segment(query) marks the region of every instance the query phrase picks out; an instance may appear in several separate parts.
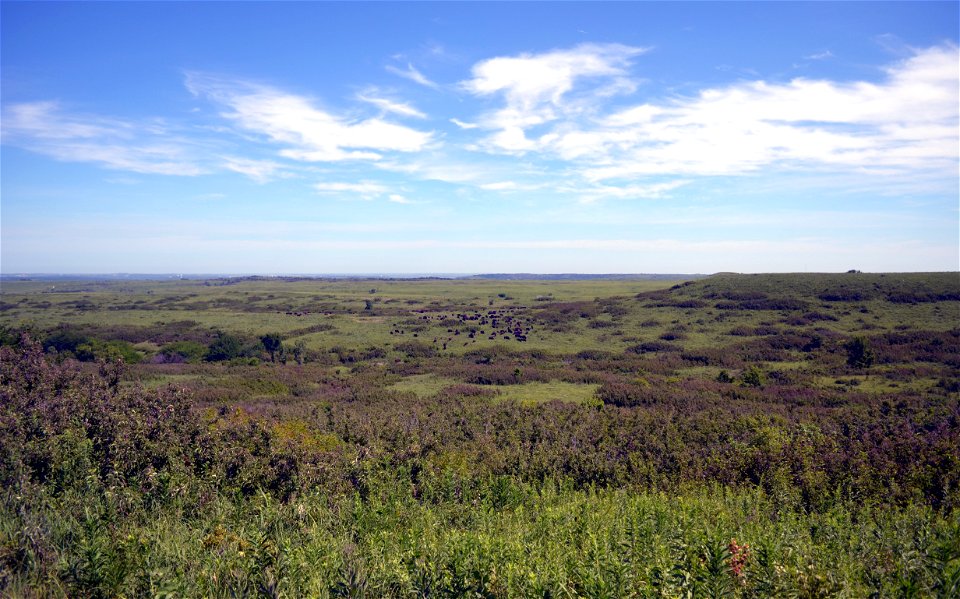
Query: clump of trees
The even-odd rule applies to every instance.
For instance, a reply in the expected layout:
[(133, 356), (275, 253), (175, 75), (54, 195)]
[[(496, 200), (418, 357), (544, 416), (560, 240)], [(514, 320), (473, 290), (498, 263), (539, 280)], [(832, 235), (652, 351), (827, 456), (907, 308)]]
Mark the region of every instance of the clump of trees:
[[(276, 332), (264, 334), (253, 340), (223, 331), (218, 331), (214, 340), (209, 344), (204, 357), (207, 361), (217, 362), (244, 359), (256, 360), (265, 351), (269, 356), (271, 362), (279, 361), (285, 364), (287, 359), (287, 349), (283, 342), (281, 334)], [(294, 358), (302, 364), (306, 354), (306, 345), (299, 341), (293, 348)]]
[(61, 328), (46, 336), (43, 342), (43, 347), (49, 352), (58, 354), (63, 358), (73, 358), (85, 362), (122, 360), (127, 363), (137, 363), (142, 360), (143, 354), (137, 351), (130, 342), (119, 340), (104, 340), (89, 336), (69, 328)]

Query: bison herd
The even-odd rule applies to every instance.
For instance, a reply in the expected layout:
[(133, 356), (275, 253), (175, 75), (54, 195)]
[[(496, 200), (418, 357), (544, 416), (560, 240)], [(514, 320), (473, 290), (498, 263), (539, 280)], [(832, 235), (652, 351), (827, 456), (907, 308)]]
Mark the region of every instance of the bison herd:
[[(450, 343), (464, 339), (463, 346), (475, 343), (478, 337), (485, 337), (490, 340), (501, 339), (505, 341), (514, 340), (520, 342), (527, 342), (528, 335), (534, 330), (531, 322), (516, 313), (525, 307), (512, 307), (493, 310), (451, 314), (444, 313), (432, 314), (424, 310), (416, 310), (417, 329), (421, 330), (432, 325), (446, 327), (446, 335), (442, 334), (434, 337), (432, 343), (439, 345), (446, 349)], [(407, 335), (407, 329), (395, 328), (389, 333), (393, 335)], [(419, 337), (419, 333), (410, 331), (413, 337)]]

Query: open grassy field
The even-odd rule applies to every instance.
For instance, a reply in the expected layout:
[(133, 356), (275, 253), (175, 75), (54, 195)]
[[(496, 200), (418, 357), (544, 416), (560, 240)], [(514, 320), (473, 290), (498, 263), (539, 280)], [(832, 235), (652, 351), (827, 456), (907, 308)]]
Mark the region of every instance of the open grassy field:
[(677, 281), (351, 280), (257, 279), (83, 282), (4, 281), (0, 298), (0, 446), (0, 591), (11, 596), (632, 596), (829, 597), (960, 596), (960, 277), (957, 273), (847, 274), (723, 275)]
[[(278, 331), (292, 340), (303, 338), (312, 348), (336, 344), (354, 349), (369, 345), (389, 345), (396, 341), (389, 333), (423, 312), (439, 318), (416, 323), (409, 336), (430, 337), (442, 335), (448, 329), (439, 322), (460, 312), (493, 310), (522, 311), (550, 303), (591, 301), (599, 297), (631, 296), (642, 292), (666, 288), (674, 283), (669, 281), (596, 281), (384, 280), (345, 280), (323, 281), (270, 279), (264, 280), (157, 282), (100, 282), (67, 283), (5, 282), (2, 294), (2, 322), (18, 325), (29, 323), (45, 329), (61, 324), (149, 327), (187, 320), (202, 328), (222, 329), (253, 336)], [(579, 341), (579, 330), (565, 336), (543, 331), (527, 341), (548, 348), (559, 342), (567, 349), (589, 340)], [(305, 332), (312, 328), (328, 328), (324, 331)], [(485, 345), (485, 338), (477, 338), (475, 343)]]
[[(934, 274), (748, 275), (719, 275), (684, 285), (668, 294), (669, 302), (636, 296), (676, 286), (677, 281), (315, 280), (253, 279), (169, 282), (91, 282), (73, 283), (5, 282), (0, 297), (0, 323), (14, 327), (32, 325), (44, 330), (63, 324), (95, 327), (162, 328), (173, 323), (189, 323), (197, 329), (218, 329), (253, 336), (279, 331), (289, 343), (302, 340), (315, 349), (337, 345), (353, 350), (372, 345), (389, 348), (402, 340), (449, 340), (446, 352), (457, 353), (502, 343), (502, 334), (490, 340), (490, 334), (505, 327), (474, 327), (475, 320), (452, 324), (460, 314), (482, 315), (494, 310), (535, 325), (523, 345), (557, 354), (604, 347), (617, 352), (640, 340), (656, 338), (672, 332), (682, 334), (684, 347), (709, 347), (723, 342), (731, 330), (795, 326), (788, 319), (816, 313), (817, 326), (841, 333), (917, 329), (950, 330), (960, 317), (955, 273)], [(451, 338), (452, 328), (484, 330), (468, 340)], [(760, 305), (771, 298), (791, 300), (794, 304), (768, 307)], [(763, 297), (746, 310), (732, 304)], [(573, 310), (579, 318), (565, 318)]]

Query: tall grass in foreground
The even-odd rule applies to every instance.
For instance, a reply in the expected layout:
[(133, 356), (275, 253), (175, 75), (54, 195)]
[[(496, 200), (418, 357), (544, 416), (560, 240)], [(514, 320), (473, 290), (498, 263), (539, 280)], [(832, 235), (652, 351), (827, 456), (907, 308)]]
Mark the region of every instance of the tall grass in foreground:
[[(168, 596), (183, 597), (470, 596), (503, 597), (582, 596), (837, 597), (956, 596), (960, 582), (960, 527), (956, 520), (919, 505), (887, 510), (867, 505), (839, 505), (821, 513), (783, 512), (763, 492), (731, 492), (706, 487), (675, 495), (613, 490), (576, 490), (548, 481), (537, 486), (499, 477), (473, 483), (471, 491), (440, 501), (417, 500), (401, 482), (382, 479), (369, 497), (306, 495), (284, 504), (264, 494), (242, 499), (219, 495), (200, 507), (185, 497), (158, 508), (122, 514), (117, 497), (102, 487), (54, 498), (39, 490), (28, 496), (4, 493), (0, 515), (0, 545), (5, 591), (14, 596)], [(453, 477), (436, 485), (458, 485)]]
[[(857, 476), (841, 477), (841, 467), (829, 472), (819, 453), (835, 445), (846, 454), (857, 448), (825, 424), (757, 421), (758, 430), (744, 430), (743, 455), (777, 467), (741, 470), (740, 457), (725, 463), (724, 452), (740, 446), (720, 439), (707, 407), (666, 405), (521, 407), (497, 402), (448, 405), (454, 398), (421, 401), (345, 381), (311, 412), (275, 420), (239, 410), (197, 410), (190, 396), (170, 388), (152, 391), (120, 385), (120, 366), (101, 364), (97, 373), (50, 361), (26, 338), (19, 350), (0, 348), (0, 590), (12, 597), (323, 597), (327, 596), (638, 597), (956, 597), (960, 591), (960, 526), (955, 500), (953, 454), (924, 447), (946, 448), (957, 431), (954, 405), (937, 396), (914, 414), (904, 405), (901, 427), (873, 428), (863, 459), (845, 461)], [(656, 462), (643, 462), (643, 447), (627, 453), (627, 443), (602, 440), (638, 437), (643, 429), (622, 427), (643, 414), (665, 426)], [(886, 496), (890, 486), (860, 486), (872, 472), (905, 472), (899, 494)], [(691, 465), (672, 478), (636, 479), (635, 472), (661, 470), (680, 459)], [(871, 409), (852, 407), (850, 424), (871, 416)], [(853, 492), (831, 492), (830, 480), (854, 485)], [(904, 430), (923, 442), (897, 443)], [(757, 395), (757, 413), (768, 407)]]

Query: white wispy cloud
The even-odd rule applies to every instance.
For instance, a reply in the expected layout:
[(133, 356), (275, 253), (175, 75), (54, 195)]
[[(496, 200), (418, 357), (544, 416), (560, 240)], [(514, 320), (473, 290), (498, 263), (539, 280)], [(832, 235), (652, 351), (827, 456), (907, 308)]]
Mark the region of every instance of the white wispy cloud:
[(474, 184), (488, 179), (491, 175), (491, 167), (481, 162), (473, 162), (454, 159), (444, 154), (434, 152), (418, 155), (402, 160), (386, 160), (375, 163), (378, 168), (391, 172), (400, 173), (416, 179), (442, 182), (456, 184)]
[(511, 180), (501, 180), (478, 185), (481, 189), (489, 191), (515, 192), (524, 191), (535, 191), (544, 189), (551, 186), (547, 183), (518, 182)]
[(519, 184), (513, 181), (498, 181), (496, 182), (488, 183), (480, 185), (481, 189), (492, 191), (511, 191), (519, 189)]
[[(616, 44), (584, 44), (567, 49), (492, 58), (476, 63), (460, 88), (471, 95), (445, 128), (471, 140), (460, 148), (441, 144), (442, 134), (396, 123), (397, 117), (427, 118), (416, 106), (379, 87), (359, 87), (351, 105), (334, 111), (315, 99), (258, 83), (188, 72), (185, 84), (194, 95), (211, 100), (220, 114), (212, 120), (193, 119), (189, 128), (154, 119), (131, 120), (71, 111), (57, 102), (39, 101), (3, 105), (2, 141), (62, 161), (93, 163), (112, 169), (144, 174), (193, 175), (231, 171), (261, 183), (288, 176), (292, 169), (314, 169), (294, 162), (371, 162), (376, 168), (420, 180), (441, 181), (484, 191), (509, 193), (550, 188), (589, 204), (606, 199), (661, 199), (696, 177), (793, 172), (799, 176), (809, 171), (906, 193), (912, 188), (943, 190), (945, 180), (955, 187), (960, 145), (960, 52), (953, 43), (912, 50), (910, 55), (881, 69), (873, 82), (799, 78), (779, 83), (756, 78), (704, 89), (700, 92), (629, 102), (639, 82), (630, 69), (646, 49)], [(378, 182), (316, 184), (315, 191), (394, 200), (402, 195)], [(406, 68), (386, 67), (393, 72), (428, 87), (437, 86), (409, 63)], [(274, 155), (237, 144), (265, 145)], [(821, 60), (833, 56), (826, 50), (806, 57)], [(503, 155), (525, 155), (524, 161), (503, 160)], [(469, 107), (479, 101), (486, 105), (471, 115)], [(461, 150), (485, 152), (494, 156), (469, 155)], [(332, 178), (353, 178), (342, 173)]]
[(282, 157), (303, 161), (333, 162), (347, 160), (380, 160), (385, 152), (416, 152), (425, 148), (434, 137), (431, 133), (392, 123), (379, 117), (356, 120), (337, 115), (317, 107), (311, 99), (263, 85), (249, 82), (223, 79), (198, 73), (188, 73), (186, 81), (187, 88), (196, 95), (207, 98), (229, 109), (222, 115), (233, 121), (243, 130), (264, 135), (272, 141), (286, 147), (279, 152)]
[(494, 58), (477, 64), (465, 88), (478, 95), (503, 95), (505, 107), (481, 116), (477, 122), (494, 131), (471, 148), (495, 153), (512, 153), (561, 159), (590, 183), (624, 180), (624, 184), (609, 183), (588, 197), (644, 197), (670, 190), (628, 184), (653, 177), (736, 175), (772, 169), (813, 170), (894, 176), (956, 176), (960, 130), (958, 123), (960, 54), (956, 45), (948, 44), (915, 51), (911, 56), (883, 69), (880, 81), (841, 82), (798, 78), (782, 84), (757, 79), (703, 90), (692, 96), (670, 98), (631, 106), (620, 104), (612, 111), (595, 90), (581, 92), (593, 107), (585, 112), (573, 96), (579, 80), (593, 75), (603, 83), (629, 77), (625, 67), (642, 49), (628, 47), (587, 45), (545, 54)]
[(361, 193), (385, 193), (389, 188), (381, 184), (366, 181), (358, 183), (324, 182), (315, 184), (314, 188), (320, 191), (329, 191), (333, 192), (346, 191)]
[(468, 155), (452, 155), (448, 146), (441, 151), (437, 151), (377, 162), (376, 167), (392, 173), (398, 173), (412, 180), (435, 181), (458, 186), (456, 193), (469, 198), (471, 190), (508, 193), (539, 191), (549, 189), (566, 193), (561, 183), (565, 178), (554, 170), (532, 162), (489, 160), (484, 156)]
[(408, 103), (391, 100), (380, 96), (379, 90), (371, 89), (356, 96), (358, 100), (369, 103), (379, 108), (386, 113), (393, 113), (403, 116), (424, 119), (427, 115), (413, 107)]
[(409, 62), (406, 69), (404, 69), (391, 65), (386, 66), (386, 70), (394, 74), (429, 88), (435, 89), (439, 89), (439, 85), (429, 79), (418, 70)]
[(474, 123), (465, 122), (456, 118), (452, 118), (448, 120), (461, 129), (469, 130), (470, 129), (475, 129), (480, 126)]
[(404, 196), (399, 194), (390, 194), (387, 199), (393, 203), (402, 204), (407, 205), (415, 203)]
[(660, 199), (668, 196), (670, 192), (686, 185), (689, 181), (681, 180), (644, 184), (602, 185), (594, 185), (582, 188), (573, 187), (563, 190), (569, 193), (578, 195), (581, 203), (589, 204), (606, 199), (618, 199), (622, 200), (637, 199)]
[(584, 171), (589, 179), (598, 180), (666, 173), (705, 175), (740, 174), (768, 167), (859, 169), (889, 174), (917, 171), (955, 172), (958, 155), (958, 88), (960, 55), (956, 46), (943, 46), (925, 50), (886, 69), (886, 79), (879, 83), (863, 82), (843, 83), (821, 80), (796, 79), (783, 84), (754, 81), (701, 91), (696, 97), (638, 106), (610, 115), (600, 127), (563, 133), (550, 140), (550, 147), (566, 159), (588, 154), (607, 163)]
[(833, 53), (829, 50), (823, 51), (804, 56), (805, 59), (810, 60), (822, 60), (834, 57)]
[(630, 90), (627, 68), (632, 58), (644, 52), (644, 49), (618, 44), (583, 44), (571, 49), (557, 50), (540, 54), (523, 54), (511, 57), (497, 57), (477, 63), (472, 70), (473, 77), (460, 85), (475, 96), (501, 95), (506, 103), (503, 107), (483, 116), (478, 122), (485, 128), (497, 131), (481, 142), (481, 147), (511, 153), (522, 153), (540, 148), (537, 140), (528, 138), (526, 132), (530, 128), (555, 121), (572, 112), (581, 112), (585, 103), (569, 102), (567, 97), (578, 81), (588, 78), (603, 78), (616, 81), (614, 86), (601, 86), (592, 90), (591, 97), (607, 97), (616, 91)]
[(50, 101), (39, 101), (13, 105), (4, 111), (3, 126), (4, 137), (22, 135), (47, 140), (64, 140), (97, 139), (107, 137), (130, 137), (130, 126), (120, 121), (92, 115), (69, 115), (64, 113), (59, 103)]
[(383, 184), (370, 181), (362, 181), (360, 182), (322, 182), (314, 184), (314, 189), (321, 194), (330, 195), (336, 195), (342, 197), (346, 196), (368, 200), (375, 199), (389, 192), (390, 188)]
[(544, 103), (560, 104), (563, 95), (571, 90), (576, 79), (586, 77), (623, 75), (630, 58), (643, 52), (643, 49), (617, 44), (584, 44), (569, 50), (558, 50), (542, 54), (525, 54), (515, 57), (498, 57), (482, 61), (472, 68), (473, 78), (463, 83), (463, 88), (480, 96), (503, 92), (509, 105), (528, 111), (535, 109)]
[(274, 161), (268, 160), (262, 160), (225, 156), (223, 159), (223, 167), (228, 170), (242, 174), (259, 183), (266, 183), (278, 177), (285, 176), (282, 165)]
[(155, 122), (137, 122), (91, 114), (69, 113), (58, 102), (39, 101), (15, 104), (4, 108), (2, 118), (2, 143), (15, 145), (60, 161), (96, 163), (107, 168), (145, 174), (192, 176), (210, 172), (209, 167), (203, 164), (192, 142), (167, 130), (163, 125)]

